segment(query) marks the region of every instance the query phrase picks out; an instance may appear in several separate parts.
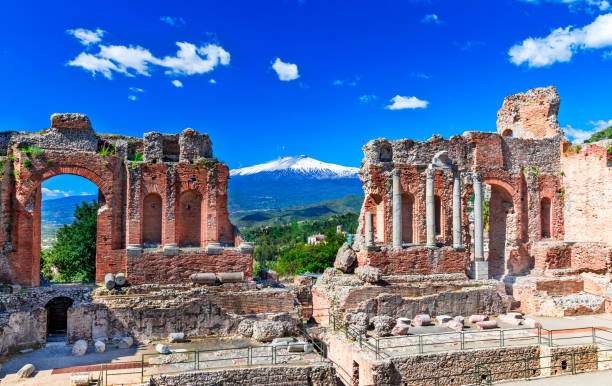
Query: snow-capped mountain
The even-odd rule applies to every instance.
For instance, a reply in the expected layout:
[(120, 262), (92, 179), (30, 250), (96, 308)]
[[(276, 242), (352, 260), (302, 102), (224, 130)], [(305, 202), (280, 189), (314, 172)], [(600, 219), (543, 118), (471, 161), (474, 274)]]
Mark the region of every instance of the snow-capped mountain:
[(348, 167), (324, 162), (302, 155), (298, 157), (285, 157), (265, 163), (244, 168), (231, 170), (230, 174), (232, 177), (237, 176), (241, 176), (252, 175), (260, 173), (271, 172), (285, 174), (299, 174), (316, 178), (334, 178), (355, 177), (359, 174), (359, 169), (355, 167)]
[(359, 168), (349, 167), (323, 162), (306, 156), (285, 157), (265, 163), (243, 168), (231, 170), (228, 191), (229, 198), (228, 207), (231, 212), (236, 212), (255, 209), (276, 209), (306, 205), (350, 195), (363, 194), (360, 181), (358, 176)]

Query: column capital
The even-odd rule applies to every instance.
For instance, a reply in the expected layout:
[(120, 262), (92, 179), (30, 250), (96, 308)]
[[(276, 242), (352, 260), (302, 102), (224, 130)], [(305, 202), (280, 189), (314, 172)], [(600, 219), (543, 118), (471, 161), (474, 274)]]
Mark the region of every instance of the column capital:
[(475, 182), (481, 183), (482, 181), (482, 173), (471, 172), (471, 176), (473, 183), (477, 183)]
[(426, 178), (431, 179), (433, 179), (435, 174), (435, 169), (432, 168), (431, 165), (425, 170), (425, 174)]
[(400, 176), (401, 174), (401, 170), (397, 168), (394, 168), (392, 172), (392, 175), (395, 176)]

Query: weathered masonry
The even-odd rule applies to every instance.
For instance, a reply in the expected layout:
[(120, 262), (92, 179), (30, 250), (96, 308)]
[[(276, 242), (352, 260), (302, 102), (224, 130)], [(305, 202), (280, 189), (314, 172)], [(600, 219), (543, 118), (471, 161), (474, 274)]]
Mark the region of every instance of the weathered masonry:
[(577, 273), (594, 270), (599, 274), (610, 273), (612, 239), (605, 229), (612, 219), (610, 193), (612, 154), (609, 141), (583, 146), (574, 146), (565, 138), (557, 120), (560, 99), (554, 87), (534, 89), (507, 97), (497, 115), (497, 133), (466, 132), (446, 140), (436, 135), (425, 142), (416, 142), (409, 139), (390, 141), (383, 139), (372, 140), (365, 145), (360, 175), (365, 190), (365, 200), (361, 211), (358, 243), (353, 247), (358, 251), (358, 264), (377, 267), (386, 275), (412, 274), (466, 273), (477, 279), (498, 278), (550, 269), (573, 269)]
[(178, 134), (146, 133), (143, 139), (118, 135), (99, 135), (94, 132), (87, 116), (80, 114), (54, 114), (51, 118), (51, 127), (38, 133), (20, 132), (5, 132), (0, 134), (0, 153), (2, 164), (0, 180), (0, 281), (28, 286), (38, 286), (40, 261), (41, 183), (51, 177), (62, 174), (72, 174), (87, 178), (99, 187), (99, 200), (96, 263), (96, 281), (102, 281), (106, 273), (126, 272), (131, 283), (155, 282), (160, 283), (186, 282), (192, 273), (242, 272), (247, 280), (252, 276), (252, 245), (241, 240), (236, 229), (229, 221), (227, 209), (227, 195), (228, 167), (213, 157), (211, 139), (189, 128)]

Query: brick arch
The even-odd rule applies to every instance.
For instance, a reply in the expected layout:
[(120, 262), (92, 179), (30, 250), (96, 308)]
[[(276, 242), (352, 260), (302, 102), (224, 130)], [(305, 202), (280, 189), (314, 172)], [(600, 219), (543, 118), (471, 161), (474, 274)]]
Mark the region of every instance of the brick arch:
[(54, 165), (46, 168), (41, 171), (37, 170), (29, 178), (30, 183), (22, 183), (21, 193), (17, 196), (21, 204), (25, 204), (30, 197), (40, 186), (47, 179), (60, 175), (76, 175), (87, 179), (96, 185), (100, 191), (104, 195), (106, 202), (112, 195), (112, 182), (114, 177), (109, 171), (108, 175), (101, 176), (95, 172), (89, 169), (86, 165), (89, 161), (83, 160), (84, 165), (66, 164), (68, 165)]
[(27, 169), (19, 162), (14, 165), (19, 171), (19, 177), (15, 182), (15, 193), (12, 210), (13, 219), (12, 240), (13, 250), (10, 255), (11, 269), (19, 284), (30, 286), (39, 285), (40, 279), (41, 199), (41, 183), (48, 179), (60, 175), (76, 175), (87, 179), (96, 185), (101, 195), (97, 218), (96, 265), (96, 280), (101, 281), (106, 273), (125, 271), (125, 259), (114, 251), (124, 248), (123, 227), (121, 222), (123, 197), (121, 187), (123, 173), (121, 159), (114, 157), (100, 157), (100, 155), (46, 151), (43, 157), (35, 160), (31, 168)]

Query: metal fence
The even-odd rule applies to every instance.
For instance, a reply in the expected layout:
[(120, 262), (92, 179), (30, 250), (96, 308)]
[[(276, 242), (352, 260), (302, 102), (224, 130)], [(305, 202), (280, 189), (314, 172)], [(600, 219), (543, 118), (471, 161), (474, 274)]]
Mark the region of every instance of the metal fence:
[(595, 343), (612, 347), (612, 330), (595, 327), (590, 327), (574, 329), (558, 329), (552, 330), (541, 328), (516, 328), (452, 332), (444, 332), (412, 335), (379, 337), (370, 336), (357, 328), (346, 324), (335, 316), (333, 312), (329, 312), (328, 317), (329, 326), (334, 330), (343, 332), (348, 340), (358, 343), (360, 347), (372, 351), (377, 359), (414, 354), (421, 354), (480, 348), (507, 347), (522, 345), (546, 344), (551, 347)]
[(326, 354), (326, 346), (309, 334), (304, 325), (298, 331), (304, 338), (305, 342), (296, 342), (292, 344), (311, 344), (314, 352), (295, 352), (290, 350), (288, 346), (276, 346), (272, 345), (258, 346), (246, 346), (205, 350), (196, 350), (176, 351), (171, 354), (173, 356), (156, 353), (142, 354), (140, 361), (130, 361), (114, 362), (101, 365), (100, 370), (100, 376), (106, 386), (117, 377), (130, 376), (141, 383), (153, 375), (170, 374), (191, 371), (259, 365), (296, 364), (310, 363), (314, 360), (324, 361)]

